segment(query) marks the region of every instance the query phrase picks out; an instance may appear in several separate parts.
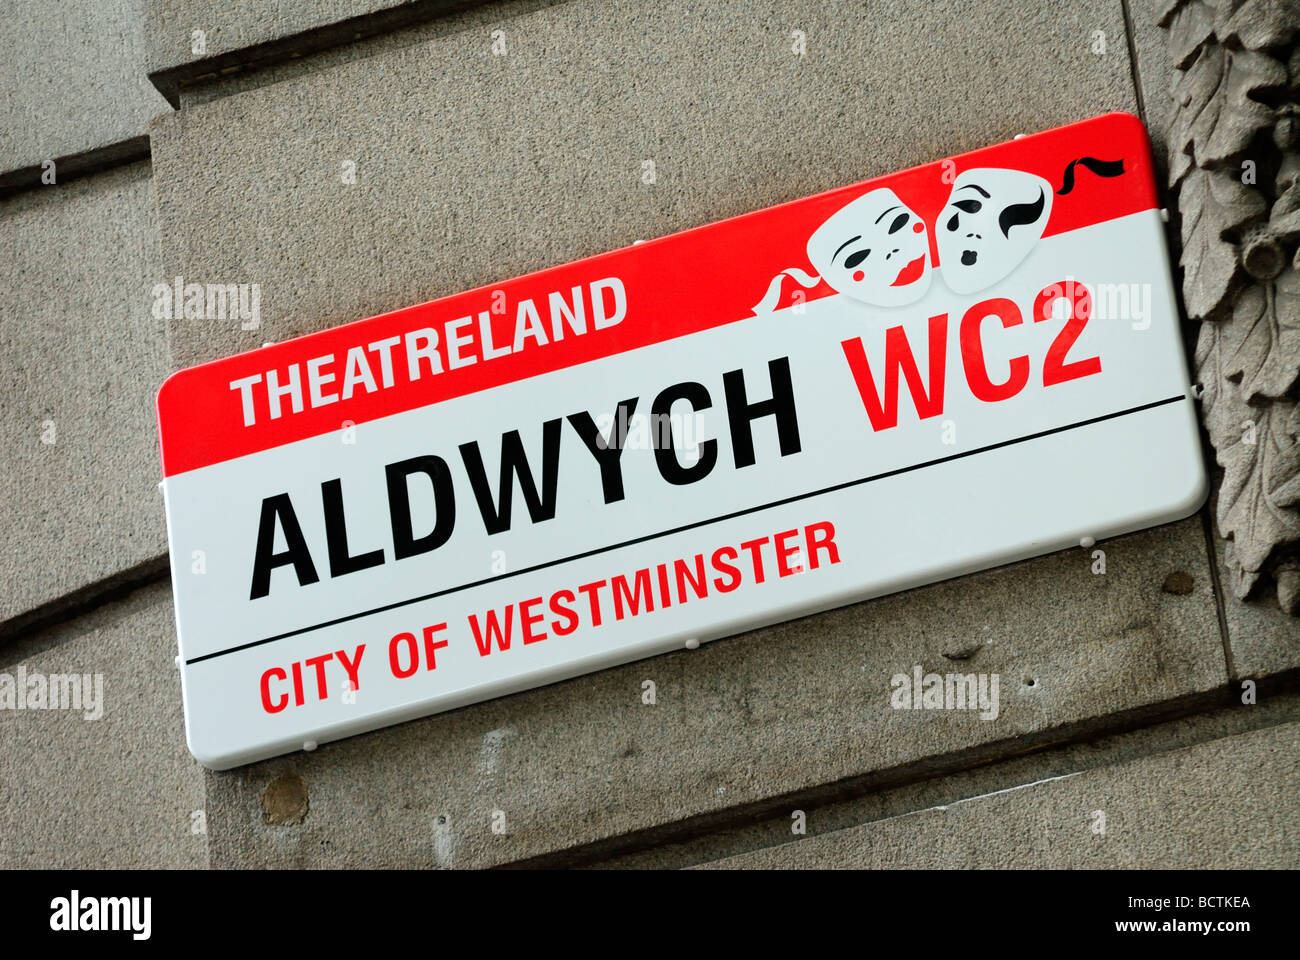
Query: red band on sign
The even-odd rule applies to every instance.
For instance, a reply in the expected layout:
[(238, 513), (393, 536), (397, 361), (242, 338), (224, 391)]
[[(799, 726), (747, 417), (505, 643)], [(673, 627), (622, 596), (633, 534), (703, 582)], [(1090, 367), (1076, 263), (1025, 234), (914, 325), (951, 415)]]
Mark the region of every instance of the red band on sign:
[[(1053, 189), (1044, 238), (1153, 208), (1157, 205), (1147, 134), (1136, 116), (1115, 113), (853, 185), (180, 371), (161, 385), (157, 400), (164, 477), (338, 430), (347, 422), (358, 424), (752, 317), (769, 287), (799, 289), (805, 301), (834, 293), (809, 260), (808, 238), (838, 210), (869, 191), (887, 188), (929, 228), (930, 264), (939, 265), (935, 234), (957, 178), (967, 171), (1001, 167), (1042, 177)], [(891, 285), (908, 284), (918, 269), (912, 260)], [(774, 280), (786, 271), (802, 273), (804, 280)], [(920, 236), (927, 228), (918, 221), (903, 234)], [(1003, 228), (1018, 222), (1013, 211)]]

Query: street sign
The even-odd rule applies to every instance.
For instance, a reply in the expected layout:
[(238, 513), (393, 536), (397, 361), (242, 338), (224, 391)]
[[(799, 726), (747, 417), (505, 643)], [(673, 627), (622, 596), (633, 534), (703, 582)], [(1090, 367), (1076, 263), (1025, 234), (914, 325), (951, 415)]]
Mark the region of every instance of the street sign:
[(158, 413), (189, 748), (206, 767), (226, 768), (818, 611), (1181, 518), (1204, 502), (1206, 484), (1146, 133), (1134, 116), (1111, 114), (184, 370), (160, 387)]

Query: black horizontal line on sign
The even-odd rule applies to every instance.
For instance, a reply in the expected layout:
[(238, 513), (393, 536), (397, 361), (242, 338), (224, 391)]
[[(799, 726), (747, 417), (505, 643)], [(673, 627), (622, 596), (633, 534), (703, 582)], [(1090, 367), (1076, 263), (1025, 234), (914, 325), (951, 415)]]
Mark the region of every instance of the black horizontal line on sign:
[(362, 611), (200, 656), (186, 661), (190, 665), (258, 646), (417, 603), (434, 599), (563, 564), (767, 510), (910, 472), (972, 456), (1144, 411), (1186, 399), (1183, 394), (1031, 434), (845, 482), (707, 519), (593, 549), (572, 555)]

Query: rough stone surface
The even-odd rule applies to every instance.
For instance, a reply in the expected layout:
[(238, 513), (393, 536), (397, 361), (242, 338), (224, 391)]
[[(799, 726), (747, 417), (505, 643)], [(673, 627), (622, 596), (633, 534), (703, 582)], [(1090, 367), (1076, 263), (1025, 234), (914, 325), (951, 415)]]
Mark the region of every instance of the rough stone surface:
[(816, 837), (810, 837), (710, 864), (714, 868), (906, 868), (910, 869), (1071, 868), (1079, 869), (1296, 868), (1300, 865), (1300, 827), (1291, 808), (1300, 785), (1300, 723), (1289, 723), (1092, 771), (1031, 784)]
[(1300, 144), (1295, 117), (1300, 101), (1300, 0), (1250, 0), (1218, 8), (1195, 0), (1168, 0), (1159, 23), (1168, 29), (1170, 60), (1177, 69), (1169, 144), (1169, 182), (1176, 194), (1182, 241), (1183, 297), (1189, 316), (1201, 322), (1195, 356), (1198, 380), (1203, 384), (1202, 415), (1224, 477), (1217, 490), (1217, 530), (1228, 542), (1223, 554), (1227, 587), (1239, 600), (1270, 593), (1285, 612), (1300, 615), (1300, 405), (1294, 396), (1300, 373)]
[(493, 31), (509, 28), (513, 20), (535, 10), (564, 3), (570, 0), (469, 0), (449, 5), (441, 0), (416, 1), (386, 8), (353, 21), (342, 22), (286, 37), (266, 45), (226, 52), (201, 64), (178, 65), (153, 74), (154, 83), (174, 90), (180, 109), (336, 66), (446, 36), (471, 32), (489, 46), (494, 42)]
[(10, 0), (5, 5), (0, 36), (0, 67), (5, 95), (0, 98), (0, 172), (41, 164), (45, 160), (68, 156), (143, 135), (151, 118), (170, 108), (144, 76), (144, 41), (138, 0), (67, 0), (54, 4), (33, 0)]
[[(598, 853), (577, 863), (587, 869), (676, 869), (705, 864), (802, 839), (830, 834), (926, 809), (945, 806), (1032, 783), (1099, 769), (1285, 723), (1300, 723), (1300, 692), (1281, 692), (1244, 705), (1238, 697), (1224, 696), (1225, 706), (1191, 713), (1163, 722), (1093, 738), (1067, 741), (1000, 761), (858, 795), (836, 798), (822, 805), (788, 804), (762, 819), (746, 818), (713, 830), (604, 857)], [(803, 814), (804, 836), (794, 834), (796, 810)], [(547, 866), (554, 857), (531, 861), (530, 866)]]
[[(1290, 671), (1300, 670), (1300, 620), (1282, 610), (1275, 597), (1266, 594), (1243, 601), (1229, 595), (1226, 599), (1224, 609), (1228, 641), (1229, 662), (1232, 678), (1238, 680), (1248, 678), (1259, 680)], [(1221, 580), (1226, 582), (1231, 575), (1224, 558), (1227, 543), (1217, 534), (1214, 538), (1216, 561)]]
[(153, 403), (155, 391), (167, 373), (163, 323), (151, 317), (150, 289), (161, 278), (148, 164), (137, 165), (26, 194), (0, 205), (0, 285), (6, 292), (0, 307), (0, 364), (7, 387), (0, 396), (0, 515), (5, 516), (6, 534), (0, 543), (0, 624), (166, 553)]
[[(461, 32), (216, 100), (164, 117), (152, 128), (155, 170), (167, 273), (200, 281), (261, 283), (263, 329), (179, 321), (170, 328), (175, 364), (182, 366), (419, 302), (1041, 129), (1137, 105), (1126, 50), (1116, 41), (1102, 57), (1090, 53), (1093, 30), (1124, 37), (1121, 5), (1099, 1), (1035, 10), (1004, 0), (971, 17), (966, 3), (885, 3), (868, 15), (859, 3), (700, 7), (685, 2), (632, 7), (577, 0), (506, 21), (506, 56), (495, 56), (487, 29)], [(979, 56), (936, 57), (934, 50), (981, 51)], [(647, 160), (655, 163), (655, 184), (642, 183)], [(807, 53), (796, 56), (794, 30), (802, 31)], [(355, 163), (355, 184), (344, 183), (348, 163)]]
[[(1084, 730), (1133, 721), (1171, 706), (1221, 695), (1226, 679), (1200, 518), (1107, 542), (1108, 573), (1092, 575), (1090, 554), (1071, 551), (839, 610), (464, 709), (230, 772), (206, 774), (214, 866), (486, 866), (532, 857), (866, 776), (914, 776), (952, 763), (973, 764)], [(891, 677), (920, 664), (926, 671), (999, 674), (1000, 714), (994, 721), (967, 711), (906, 711), (890, 708)], [(267, 785), (287, 773), (302, 777), (311, 808), (301, 826), (267, 825), (261, 796)], [(1191, 571), (1196, 585), (1187, 596), (1169, 595), (1160, 586), (1173, 571)], [(656, 705), (642, 704), (642, 681), (656, 681)], [(494, 816), (504, 816), (505, 833), (493, 833)], [(366, 830), (354, 829), (359, 810), (365, 812)], [(968, 652), (960, 663), (944, 656)]]
[[(13, 390), (3, 398), (1, 509), (16, 524), (0, 563), (0, 626), (158, 560), (165, 551), (152, 400), (165, 371), (493, 281), (1112, 109), (1138, 110), (1122, 4), (1097, 0), (1051, 9), (998, 0), (973, 17), (964, 3), (725, 4), (702, 9), (684, 1), (641, 8), (582, 0), (547, 7), (531, 0), (481, 7), (351, 45), (355, 37), (466, 5), (439, 0), (281, 1), (255, 7), (202, 0), (145, 0), (148, 71), (195, 81), (214, 71), (198, 101), (153, 123), (154, 181), (143, 164), (0, 205), (0, 263), (13, 292), (0, 316)], [(1232, 677), (1287, 671), (1300, 662), (1279, 610), (1229, 609), (1226, 665), (1201, 517), (1105, 543), (1108, 573), (1094, 576), (1086, 551), (1062, 553), (769, 628), (229, 772), (205, 774), (185, 753), (168, 582), (0, 647), (0, 671), (104, 673), (107, 707), (97, 722), (63, 711), (0, 712), (0, 866), (490, 866), (634, 844), (658, 831), (690, 837), (741, 817), (782, 817), (786, 797), (822, 805), (816, 836), (723, 861), (721, 865), (1297, 865), (1300, 835), (1287, 817), (1297, 782), (1296, 718), (1189, 748), (1172, 732), (1154, 757), (1145, 732), (1104, 749), (1074, 742), (1226, 700)], [(150, 287), (179, 274), (187, 282), (260, 283), (263, 327), (195, 320), (153, 321)], [(922, 670), (999, 675), (1000, 715), (891, 709), (892, 676)], [(1153, 0), (1130, 5), (1140, 88), (1158, 153), (1168, 140), (1155, 103), (1172, 70), (1160, 59)], [(65, 120), (91, 150), (100, 128), (10, 95), (5, 121), (43, 124), (39, 153), (57, 153)], [(134, 134), (163, 104), (154, 92), (138, 102), (95, 74), (96, 118)], [(120, 50), (86, 52), (90, 67), (61, 66), (52, 90), (133, 57), (127, 76), (142, 86), (139, 41), (116, 41)], [(78, 28), (30, 10), (1, 63), (26, 63), (45, 29), (69, 42)], [(1107, 811), (1107, 837), (1089, 832), (1093, 809)], [(492, 28), (505, 29), (505, 56), (493, 55)], [(656, 704), (642, 703), (643, 680), (656, 681)], [(192, 30), (204, 30), (205, 52), (192, 53)], [(58, 443), (40, 442), (50, 420)]]
[[(415, 15), (423, 8), (427, 17), (458, 5), (454, 0), (305, 0), (272, 0), (255, 3), (231, 3), (218, 0), (142, 0), (146, 30), (147, 68), (150, 73), (166, 70), (244, 50), (258, 45), (291, 38), (344, 21), (407, 8)], [(195, 31), (202, 31), (201, 49), (196, 50)], [(359, 31), (365, 29), (364, 19), (356, 25)]]
[(284, 774), (269, 783), (260, 796), (264, 812), (264, 821), (275, 826), (299, 824), (304, 820), (309, 810), (309, 799), (305, 782), (295, 774)]
[(164, 581), (136, 592), (89, 615), (0, 648), (0, 673), (14, 678), (22, 665), (30, 681), (34, 674), (103, 674), (103, 713), (98, 719), (87, 719), (83, 710), (0, 710), (0, 868), (172, 868), (208, 866), (202, 815), (204, 804), (202, 772), (185, 749), (170, 585)]
[(1157, 187), (1163, 194), (1167, 169), (1169, 127), (1173, 120), (1174, 105), (1171, 91), (1175, 73), (1168, 48), (1166, 32), (1157, 25), (1165, 0), (1128, 0), (1133, 49), (1136, 56), (1135, 73), (1140, 85), (1142, 111), (1151, 137), (1157, 176)]

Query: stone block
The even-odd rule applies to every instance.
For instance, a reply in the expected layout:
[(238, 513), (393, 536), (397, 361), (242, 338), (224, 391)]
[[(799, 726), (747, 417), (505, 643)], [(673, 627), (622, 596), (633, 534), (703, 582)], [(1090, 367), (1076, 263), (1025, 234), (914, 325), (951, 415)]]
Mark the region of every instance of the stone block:
[(176, 322), (170, 328), (175, 366), (185, 366), (557, 264), (1112, 110), (1137, 109), (1126, 49), (1117, 39), (1104, 57), (1089, 52), (1094, 29), (1124, 37), (1121, 7), (1097, 1), (1039, 10), (1001, 0), (973, 18), (963, 3), (908, 4), (893, 0), (868, 15), (858, 3), (613, 6), (593, 0), (575, 0), (506, 19), (500, 56), (485, 25), (228, 96), (161, 118), (153, 127), (153, 150), (166, 272), (199, 282), (260, 283), (262, 327)]
[(1033, 869), (1294, 869), (1300, 865), (1300, 828), (1294, 815), (1294, 798), (1300, 785), (1300, 723), (1289, 723), (1074, 775), (1063, 776), (729, 858), (707, 866), (736, 869)]
[[(131, 140), (130, 155), (147, 158), (148, 146), (145, 136), (150, 119), (170, 108), (145, 76), (143, 28), (137, 0), (71, 0), (53, 5), (32, 0), (10, 0), (0, 35), (0, 64), (4, 65), (6, 97), (0, 98), (0, 190), (17, 183), (39, 184), (43, 161), (103, 152), (108, 159), (122, 152), (111, 148)], [(56, 163), (55, 174), (61, 180), (86, 163)]]
[[(1226, 675), (1200, 518), (1191, 519), (1106, 543), (1108, 573), (1094, 576), (1089, 553), (1070, 551), (814, 616), (406, 724), (232, 771), (207, 774), (213, 866), (492, 866), (666, 828), (688, 829), (802, 794), (815, 799), (995, 759), (1089, 731), (1113, 728), (1222, 696)], [(894, 709), (893, 678), (919, 666), (930, 672), (1000, 676), (997, 719), (969, 710)], [(293, 823), (274, 798), (297, 794), (300, 780), (308, 813)], [(1189, 591), (1169, 594), (1162, 586), (1173, 572), (1190, 577)], [(643, 703), (646, 679), (655, 682), (655, 704)], [(360, 814), (368, 829), (354, 829)]]
[[(6, 869), (201, 868), (208, 865), (202, 772), (185, 748), (170, 584), (163, 580), (91, 613), (0, 648), (0, 866)], [(17, 709), (12, 697), (21, 678), (30, 708), (38, 690), (44, 690), (45, 709)]]
[(136, 164), (69, 183), (26, 193), (0, 206), (0, 282), (7, 294), (0, 306), (0, 360), (7, 385), (0, 402), (0, 509), (8, 525), (0, 550), (0, 636), (53, 605), (75, 605), (83, 594), (122, 579), (161, 573), (166, 549), (154, 404), (155, 391), (168, 372), (163, 321), (152, 316), (151, 287), (161, 279), (149, 165)]

